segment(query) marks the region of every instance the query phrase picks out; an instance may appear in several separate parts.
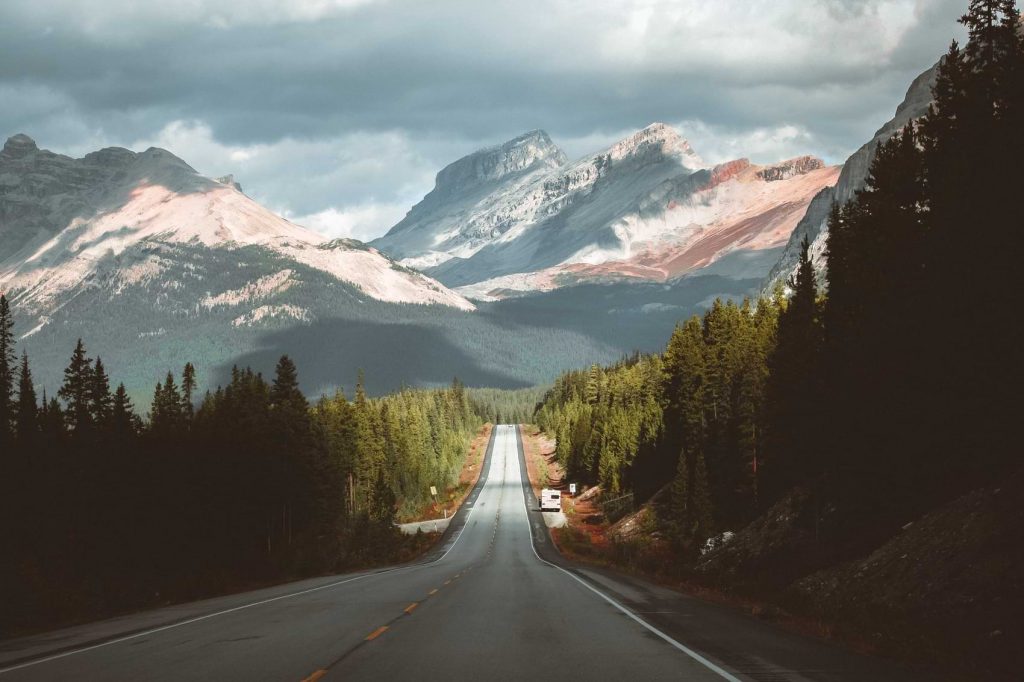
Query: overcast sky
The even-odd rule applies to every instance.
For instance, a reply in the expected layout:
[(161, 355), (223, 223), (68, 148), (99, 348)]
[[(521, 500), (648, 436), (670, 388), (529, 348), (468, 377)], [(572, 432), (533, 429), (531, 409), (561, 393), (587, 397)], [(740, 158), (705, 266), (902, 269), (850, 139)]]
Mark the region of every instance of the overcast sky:
[(572, 158), (590, 153), (655, 120), (674, 124), (706, 160), (715, 162), (743, 156), (765, 163), (810, 152), (838, 164), (890, 117), (912, 79), (933, 63), (962, 32), (956, 22), (968, 0), (374, 0), (4, 0), (0, 5), (0, 137), (24, 132), (49, 149), (77, 156), (104, 146), (166, 147), (208, 176), (233, 173), (249, 195), (298, 222), (330, 234), (368, 239), (383, 233), (432, 187), (436, 170), (468, 152), (542, 127)]

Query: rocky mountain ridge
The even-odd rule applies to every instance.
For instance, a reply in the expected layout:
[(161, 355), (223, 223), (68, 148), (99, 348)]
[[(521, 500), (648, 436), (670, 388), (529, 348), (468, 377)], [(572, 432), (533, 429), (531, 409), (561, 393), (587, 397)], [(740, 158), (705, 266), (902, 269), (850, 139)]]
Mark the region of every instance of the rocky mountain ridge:
[[(535, 131), (457, 161), (439, 173), (436, 186), (401, 222), (372, 244), (477, 300), (488, 300), (585, 282), (615, 279), (658, 281), (689, 274), (731, 255), (747, 277), (757, 257), (756, 252), (782, 247), (815, 192), (833, 183), (838, 171), (809, 156), (761, 167), (742, 159), (708, 168), (686, 139), (667, 124), (655, 123), (596, 153), (570, 164), (545, 134)], [(515, 169), (499, 178), (486, 174), (487, 182), (470, 182), (465, 191), (450, 184), (451, 169), (479, 168), (481, 158), (491, 159), (490, 166)], [(519, 150), (527, 139), (544, 152), (527, 157), (531, 162), (492, 159)]]

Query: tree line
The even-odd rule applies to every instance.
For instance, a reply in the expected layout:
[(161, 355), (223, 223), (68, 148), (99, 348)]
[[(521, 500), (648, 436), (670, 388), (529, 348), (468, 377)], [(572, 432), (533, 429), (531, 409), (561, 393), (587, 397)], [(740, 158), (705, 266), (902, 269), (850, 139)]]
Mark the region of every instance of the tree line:
[(45, 625), (294, 577), (401, 559), (410, 549), (392, 524), (397, 512), (414, 510), (429, 500), (430, 485), (443, 489), (456, 483), (470, 440), (483, 423), (457, 379), (447, 389), (408, 390), (378, 398), (367, 397), (361, 376), (351, 400), (340, 392), (310, 404), (299, 388), (297, 366), (286, 356), (281, 357), (270, 380), (247, 368), (235, 368), (227, 385), (196, 396), (197, 369), (190, 363), (156, 383), (147, 415), (134, 406), (122, 384), (115, 388), (100, 357), (91, 358), (82, 340), (73, 349), (58, 394), (37, 396), (28, 355), (15, 356), (14, 320), (6, 297), (0, 297), (0, 542), (6, 548), (0, 561), (1, 630)]
[(558, 456), (573, 476), (617, 490), (628, 488), (644, 500), (662, 489), (669, 501), (659, 508), (663, 527), (678, 546), (691, 550), (717, 531), (735, 528), (797, 488), (810, 494), (804, 520), (841, 556), (850, 556), (885, 537), (929, 508), (1020, 465), (1014, 394), (1019, 385), (1018, 276), (1024, 241), (1016, 190), (1024, 181), (1020, 160), (1024, 143), (1024, 48), (1018, 12), (1012, 0), (973, 0), (961, 21), (970, 34), (965, 48), (954, 43), (940, 63), (929, 112), (877, 148), (865, 187), (848, 204), (834, 206), (829, 222), (827, 282), (819, 282), (805, 242), (789, 296), (740, 305), (718, 302), (703, 316), (678, 325), (663, 354), (561, 376), (536, 414), (540, 425), (558, 438)]
[(496, 424), (509, 424), (528, 423), (532, 420), (534, 411), (544, 395), (546, 387), (535, 386), (526, 388), (512, 389), (488, 388), (467, 388), (467, 393), (475, 411), (487, 421)]

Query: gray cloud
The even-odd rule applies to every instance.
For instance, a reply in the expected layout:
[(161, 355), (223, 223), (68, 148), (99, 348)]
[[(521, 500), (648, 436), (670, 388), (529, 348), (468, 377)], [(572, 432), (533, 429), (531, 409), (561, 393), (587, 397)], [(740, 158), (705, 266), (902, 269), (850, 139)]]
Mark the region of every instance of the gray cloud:
[(72, 0), (7, 0), (0, 9), (0, 133), (28, 132), (46, 147), (77, 154), (106, 144), (167, 146), (206, 174), (234, 172), (249, 192), (274, 208), (323, 230), (371, 237), (429, 189), (434, 171), (463, 153), (533, 128), (544, 128), (573, 155), (581, 155), (653, 120), (677, 123), (704, 157), (746, 155), (762, 161), (808, 152), (839, 162), (890, 116), (912, 78), (933, 63), (960, 29), (955, 23), (967, 0), (674, 1), (636, 0), (477, 3), (468, 1), (194, 0), (185, 3), (79, 2)]

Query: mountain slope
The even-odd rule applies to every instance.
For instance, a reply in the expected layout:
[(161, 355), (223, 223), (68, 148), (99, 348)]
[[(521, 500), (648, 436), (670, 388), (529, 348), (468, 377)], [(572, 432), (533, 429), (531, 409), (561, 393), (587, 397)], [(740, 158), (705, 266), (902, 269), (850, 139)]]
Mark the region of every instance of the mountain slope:
[(501, 206), (495, 204), (494, 199), (507, 193), (519, 191), (567, 163), (565, 155), (543, 131), (532, 131), (500, 145), (477, 151), (447, 166), (437, 174), (435, 188), (383, 237), (372, 242), (375, 246), (414, 267), (435, 265), (452, 257), (467, 257), (491, 239), (500, 235), (512, 224), (508, 218), (500, 215)]
[(768, 275), (763, 290), (769, 291), (780, 283), (784, 284), (795, 271), (799, 257), (801, 244), (805, 237), (811, 242), (811, 255), (816, 268), (823, 273), (825, 268), (825, 249), (828, 231), (827, 222), (831, 207), (836, 202), (845, 203), (851, 200), (857, 191), (865, 187), (870, 166), (878, 145), (892, 137), (909, 122), (926, 114), (932, 99), (931, 89), (935, 81), (938, 63), (916, 78), (909, 87), (904, 99), (897, 108), (894, 117), (882, 126), (871, 139), (850, 156), (843, 165), (835, 186), (823, 189), (814, 198), (794, 230), (779, 260)]
[(471, 310), (472, 304), (426, 277), (397, 265), (377, 252), (349, 239), (334, 241), (284, 220), (248, 198), (230, 178), (222, 182), (203, 177), (168, 151), (153, 148), (141, 153), (115, 148), (101, 150), (78, 160), (38, 149), (31, 139), (21, 134), (10, 139), (0, 154), (0, 210), (4, 227), (0, 241), (0, 284), (23, 310), (45, 316), (98, 273), (100, 266), (116, 267), (122, 285), (159, 277), (163, 270), (160, 259), (144, 252), (147, 246), (157, 244), (182, 244), (229, 250), (246, 246), (262, 248), (329, 274), (356, 287), (375, 299), (395, 302), (436, 303)]
[[(532, 133), (459, 160), (439, 173), (435, 189), (375, 245), (412, 265), (427, 266), (428, 273), (472, 298), (486, 300), (528, 291), (544, 291), (574, 283), (623, 279), (660, 281), (697, 271), (727, 255), (782, 247), (813, 195), (835, 181), (838, 170), (806, 156), (771, 166), (755, 166), (744, 158), (709, 169), (677, 131), (657, 122), (598, 153), (569, 164), (543, 133)], [(450, 182), (452, 168), (477, 168), (481, 166), (520, 169), (495, 180), (469, 182), (465, 189)]]
[[(396, 263), (361, 242), (327, 239), (280, 218), (243, 194), (233, 179), (213, 180), (202, 176), (171, 153), (153, 148), (141, 153), (109, 148), (76, 160), (39, 149), (31, 139), (20, 134), (8, 140), (0, 155), (0, 288), (13, 302), (18, 347), (29, 353), (39, 388), (54, 392), (76, 338), (83, 337), (90, 351), (100, 354), (112, 375), (124, 380), (138, 401), (146, 398), (154, 380), (189, 361), (198, 365), (205, 387), (223, 381), (236, 361), (269, 372), (282, 352), (296, 354), (308, 392), (354, 385), (357, 369), (366, 368), (371, 391), (386, 391), (405, 385), (437, 385), (457, 375), (471, 385), (522, 386), (541, 382), (561, 369), (619, 355), (622, 350), (569, 329), (541, 327), (526, 320), (510, 323), (476, 311), (471, 303), (435, 281)], [(538, 358), (524, 357), (524, 348), (537, 350)]]

